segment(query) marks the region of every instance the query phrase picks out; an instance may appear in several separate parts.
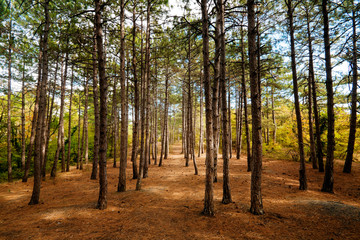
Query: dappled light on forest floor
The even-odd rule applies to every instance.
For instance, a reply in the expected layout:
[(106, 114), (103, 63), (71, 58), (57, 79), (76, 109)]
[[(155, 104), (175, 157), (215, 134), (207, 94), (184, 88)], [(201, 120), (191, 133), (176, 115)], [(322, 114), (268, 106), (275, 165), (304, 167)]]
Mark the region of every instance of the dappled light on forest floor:
[(0, 184), (0, 239), (151, 239), (314, 239), (359, 239), (360, 217), (360, 204), (359, 200), (360, 188), (359, 163), (354, 163), (352, 177), (342, 174), (340, 165), (335, 164), (335, 174), (336, 180), (334, 188), (335, 194), (320, 193), (323, 174), (311, 169), (311, 165), (307, 164), (309, 191), (298, 191), (298, 163), (283, 160), (265, 159), (263, 166), (263, 177), (262, 184), (265, 215), (256, 217), (250, 213), (250, 174), (246, 168), (246, 156), (242, 155), (240, 161), (234, 158), (230, 159), (230, 181), (233, 203), (222, 205), (222, 158), (219, 159), (218, 175), (219, 181), (214, 185), (215, 217), (206, 217), (200, 214), (203, 208), (205, 171), (204, 160), (205, 155), (197, 159), (200, 174), (195, 176), (192, 161), (187, 168), (179, 144), (171, 147), (169, 158), (163, 161), (164, 166), (149, 165), (149, 177), (143, 180), (142, 191), (135, 191), (136, 180), (132, 179), (131, 163), (127, 169), (127, 191), (122, 193), (117, 192), (118, 168), (111, 168), (112, 160), (108, 159), (108, 208), (102, 211), (95, 209), (98, 193), (98, 180), (90, 180), (90, 171), (81, 171), (74, 168), (68, 173), (59, 173), (56, 179), (48, 178), (42, 183), (40, 205), (28, 206), (33, 182), (32, 177), (26, 184), (20, 181)]

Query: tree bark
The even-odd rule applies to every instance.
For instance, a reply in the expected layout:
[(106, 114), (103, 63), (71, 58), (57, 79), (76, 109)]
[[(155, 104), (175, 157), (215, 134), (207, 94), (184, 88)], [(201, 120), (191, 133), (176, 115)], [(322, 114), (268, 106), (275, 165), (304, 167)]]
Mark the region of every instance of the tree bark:
[(70, 170), (71, 151), (71, 144), (72, 130), (71, 128), (72, 124), (71, 120), (72, 108), (73, 88), (74, 74), (74, 65), (72, 65), (72, 72), (70, 88), (69, 108), (69, 112), (68, 129), (68, 148), (67, 155), (66, 168), (66, 172), (69, 172)]
[(303, 140), (302, 125), (300, 107), (298, 89), (298, 83), (296, 66), (295, 51), (294, 27), (293, 24), (293, 16), (294, 8), (292, 4), (292, 0), (287, 0), (286, 3), (288, 9), (287, 12), (289, 20), (290, 39), (291, 45), (291, 63), (293, 83), (293, 87), (295, 103), (295, 108), (297, 124), (298, 136), (298, 142), (300, 158), (299, 182), (299, 190), (307, 190), (307, 183), (305, 165), (305, 160), (303, 144)]
[(247, 171), (249, 172), (251, 171), (252, 159), (251, 149), (250, 142), (250, 134), (248, 118), (247, 97), (247, 91), (245, 77), (245, 62), (244, 33), (242, 25), (241, 27), (241, 56), (242, 60), (241, 65), (241, 83), (243, 94), (244, 113), (245, 131), (246, 138), (247, 154)]
[[(9, 36), (8, 57), (8, 79), (7, 100), (7, 157), (8, 177), (8, 182), (12, 182), (12, 148), (11, 137), (12, 139), (11, 132), (12, 125), (11, 122), (11, 89), (12, 69), (12, 41), (13, 43), (12, 34), (12, 21), (11, 16), (10, 17), (10, 25)], [(10, 3), (10, 7), (9, 5), (10, 11), (10, 15), (11, 15), (11, 0)]]
[[(232, 202), (230, 187), (229, 166), (229, 151), (231, 151), (230, 143), (231, 144), (230, 138), (231, 134), (229, 133), (231, 130), (230, 126), (231, 126), (228, 122), (228, 116), (230, 118), (230, 114), (228, 114), (227, 104), (226, 99), (227, 95), (226, 88), (226, 75), (225, 42), (225, 34), (224, 5), (223, 0), (217, 0), (217, 7), (219, 18), (220, 36), (219, 40), (220, 44), (220, 64), (219, 85), (221, 93), (221, 97), (222, 121), (222, 146), (223, 168), (223, 193), (222, 204), (228, 204)], [(229, 94), (230, 97), (230, 91)], [(231, 158), (231, 152), (230, 155)]]
[(104, 58), (103, 43), (103, 38), (101, 8), (101, 0), (95, 0), (95, 18), (96, 34), (96, 38), (98, 58), (98, 66), (100, 85), (100, 124), (99, 128), (100, 132), (99, 147), (99, 183), (100, 187), (99, 192), (99, 196), (96, 208), (99, 209), (106, 209), (107, 205), (107, 170), (106, 166), (107, 140), (107, 89), (108, 87), (105, 69), (106, 59)]
[(22, 79), (21, 98), (21, 170), (24, 171), (25, 169), (25, 161), (26, 155), (25, 157), (26, 152), (25, 125), (25, 60), (24, 60), (22, 72)]
[(258, 80), (258, 71), (257, 58), (258, 50), (256, 44), (257, 29), (255, 25), (255, 13), (254, 9), (255, 1), (253, 0), (247, 0), (248, 12), (248, 40), (249, 62), (250, 80), (251, 98), (252, 120), (252, 147), (252, 158), (253, 156), (251, 167), (251, 203), (250, 212), (256, 215), (260, 215), (264, 214), (263, 207), (261, 190), (262, 166), (262, 149), (261, 126), (261, 100), (260, 83)]
[(125, 20), (125, 4), (124, 0), (120, 0), (120, 38), (121, 36), (120, 43), (120, 73), (121, 95), (121, 101), (122, 99), (121, 108), (121, 133), (120, 156), (119, 180), (118, 187), (118, 192), (122, 192), (126, 191), (126, 177), (127, 155), (127, 148), (128, 144), (127, 133), (127, 119), (126, 121), (127, 116), (126, 112), (127, 110), (126, 106), (127, 102), (126, 100), (127, 96), (126, 97), (125, 78), (125, 26), (124, 28)]
[(350, 128), (348, 142), (347, 153), (345, 162), (343, 170), (344, 173), (350, 173), (353, 159), (353, 155), (355, 142), (356, 126), (357, 116), (356, 118), (357, 110), (357, 82), (358, 78), (357, 65), (357, 47), (356, 43), (357, 39), (356, 28), (356, 17), (355, 8), (354, 1), (352, 1), (352, 7), (354, 7), (354, 8), (352, 12), (352, 20), (353, 34), (352, 38), (353, 42), (353, 56), (352, 63), (353, 79), (352, 86), (351, 105)]
[(209, 72), (210, 63), (209, 58), (209, 34), (208, 17), (207, 0), (201, 0), (202, 24), (203, 55), (204, 84), (205, 93), (206, 115), (206, 157), (205, 161), (206, 165), (205, 197), (204, 198), (204, 208), (202, 212), (205, 215), (210, 216), (214, 215), (213, 187), (214, 169), (214, 159), (213, 126), (213, 114), (211, 92), (211, 88)]
[(136, 50), (135, 46), (136, 34), (136, 18), (135, 11), (136, 5), (134, 0), (133, 12), (133, 16), (132, 21), (133, 21), (132, 36), (132, 64), (134, 91), (134, 121), (133, 128), (132, 149), (131, 159), (133, 170), (133, 179), (137, 179), (138, 178), (137, 161), (138, 141), (139, 115), (139, 96), (136, 66)]
[(327, 0), (322, 0), (322, 10), (324, 25), (324, 36), (325, 54), (326, 76), (327, 105), (328, 119), (327, 149), (324, 182), (321, 191), (333, 193), (333, 185), (334, 179), (333, 175), (334, 155), (335, 140), (334, 139), (334, 113), (333, 104), (334, 106), (333, 97), (333, 89), (332, 74), (331, 57), (330, 48), (329, 29), (328, 8), (327, 10), (328, 5)]
[(45, 118), (46, 108), (46, 88), (48, 77), (48, 38), (50, 23), (49, 8), (49, 4), (50, 0), (46, 0), (44, 3), (45, 21), (45, 25), (43, 35), (43, 42), (42, 46), (43, 54), (42, 74), (40, 87), (39, 98), (39, 110), (37, 119), (36, 130), (35, 142), (34, 165), (34, 182), (32, 195), (30, 200), (29, 205), (34, 205), (39, 203), (41, 184), (41, 156), (42, 144), (45, 144), (45, 142), (42, 142), (42, 136), (41, 134)]
[(316, 150), (314, 136), (313, 126), (312, 107), (313, 100), (312, 97), (312, 91), (316, 91), (312, 87), (312, 83), (314, 80), (314, 73), (312, 55), (311, 37), (309, 13), (308, 8), (305, 9), (305, 10), (307, 25), (307, 31), (309, 46), (309, 68), (308, 89), (308, 109), (309, 127), (310, 149), (310, 157), (312, 164), (313, 169), (318, 169), (318, 165), (317, 164), (318, 162), (316, 156)]

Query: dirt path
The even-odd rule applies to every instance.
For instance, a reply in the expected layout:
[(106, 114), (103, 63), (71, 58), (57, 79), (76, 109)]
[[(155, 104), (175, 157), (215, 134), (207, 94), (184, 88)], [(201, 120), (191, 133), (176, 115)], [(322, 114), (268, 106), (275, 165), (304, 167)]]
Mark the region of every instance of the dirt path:
[(142, 191), (134, 191), (136, 180), (131, 179), (132, 168), (128, 163), (128, 191), (124, 193), (116, 193), (119, 168), (112, 168), (109, 160), (108, 169), (108, 207), (105, 211), (95, 210), (98, 191), (98, 181), (90, 181), (90, 165), (82, 172), (75, 169), (68, 173), (60, 173), (55, 180), (48, 179), (43, 183), (41, 191), (41, 204), (34, 206), (28, 206), (32, 188), (32, 179), (27, 183), (18, 182), (0, 184), (0, 239), (272, 239), (360, 239), (360, 164), (354, 164), (354, 170), (350, 175), (341, 173), (341, 165), (335, 163), (335, 194), (327, 194), (319, 191), (324, 175), (307, 166), (309, 190), (304, 192), (297, 190), (298, 182), (298, 163), (285, 161), (265, 159), (263, 166), (263, 200), (266, 213), (264, 216), (254, 216), (248, 212), (250, 200), (250, 173), (246, 172), (245, 155), (241, 160), (231, 159), (231, 187), (234, 203), (227, 205), (221, 204), (222, 194), (222, 167), (218, 168), (219, 182), (215, 184), (215, 200), (216, 216), (211, 218), (200, 215), (203, 205), (205, 170), (203, 157), (197, 160), (200, 175), (195, 176), (193, 167), (184, 167), (184, 160), (180, 154), (180, 146), (172, 146), (169, 159), (165, 160), (163, 168), (151, 165), (149, 171), (149, 178), (143, 179)]

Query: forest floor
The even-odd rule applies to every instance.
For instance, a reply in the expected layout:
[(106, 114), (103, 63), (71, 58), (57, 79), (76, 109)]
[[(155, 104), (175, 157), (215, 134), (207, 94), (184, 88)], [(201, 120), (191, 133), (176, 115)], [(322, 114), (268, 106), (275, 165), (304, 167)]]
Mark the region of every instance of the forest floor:
[(135, 191), (136, 180), (132, 180), (132, 171), (130, 161), (127, 170), (127, 192), (117, 193), (118, 168), (112, 168), (112, 160), (108, 160), (108, 208), (102, 211), (95, 209), (98, 193), (98, 181), (90, 180), (91, 166), (87, 165), (83, 171), (73, 169), (67, 173), (59, 173), (56, 179), (46, 179), (41, 188), (41, 204), (34, 206), (28, 205), (32, 190), (33, 181), (32, 177), (26, 184), (20, 181), (0, 184), (0, 239), (318, 239), (360, 239), (360, 163), (354, 163), (352, 174), (342, 174), (342, 164), (335, 161), (334, 180), (334, 194), (319, 192), (324, 176), (307, 163), (308, 191), (298, 191), (298, 175), (299, 163), (289, 161), (264, 158), (263, 169), (262, 189), (265, 214), (261, 216), (254, 216), (249, 212), (250, 202), (250, 173), (246, 171), (246, 158), (244, 154), (240, 160), (232, 158), (230, 164), (231, 176), (230, 180), (233, 203), (226, 205), (222, 204), (222, 158), (220, 160), (218, 172), (219, 182), (215, 184), (214, 196), (216, 213), (214, 217), (207, 217), (202, 215), (205, 176), (204, 155), (197, 159), (200, 174), (195, 176), (193, 166), (184, 167), (185, 160), (180, 152), (180, 145), (174, 145), (170, 150), (170, 155), (162, 167), (151, 165), (149, 169), (149, 177), (142, 181), (142, 191)]

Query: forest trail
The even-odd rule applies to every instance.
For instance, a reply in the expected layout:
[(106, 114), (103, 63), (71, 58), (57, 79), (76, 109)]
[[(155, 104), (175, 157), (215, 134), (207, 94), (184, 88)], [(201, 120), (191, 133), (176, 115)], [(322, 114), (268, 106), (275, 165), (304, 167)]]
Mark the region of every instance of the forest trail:
[(143, 180), (142, 191), (135, 191), (136, 180), (132, 180), (131, 162), (129, 160), (127, 170), (127, 192), (117, 193), (118, 168), (112, 168), (112, 160), (108, 159), (108, 208), (103, 211), (95, 209), (98, 193), (98, 181), (90, 180), (91, 166), (87, 165), (83, 171), (73, 169), (68, 173), (59, 173), (55, 180), (47, 178), (42, 184), (41, 195), (41, 204), (34, 206), (27, 205), (31, 195), (33, 178), (26, 183), (20, 181), (0, 184), (0, 239), (272, 239), (360, 239), (360, 163), (354, 163), (352, 174), (343, 174), (341, 163), (335, 163), (335, 195), (319, 192), (324, 176), (307, 164), (307, 171), (309, 191), (298, 191), (298, 163), (264, 158), (262, 187), (264, 207), (266, 214), (262, 216), (255, 216), (249, 213), (250, 201), (250, 173), (246, 172), (246, 159), (244, 154), (240, 160), (232, 158), (230, 162), (230, 180), (233, 203), (226, 205), (221, 204), (222, 194), (222, 160), (220, 160), (218, 172), (219, 182), (215, 184), (214, 196), (216, 213), (215, 217), (206, 217), (201, 215), (203, 204), (205, 174), (204, 159), (205, 154), (198, 158), (199, 176), (194, 175), (194, 169), (191, 161), (189, 167), (184, 167), (185, 163), (180, 145), (172, 145), (169, 158), (164, 160), (164, 167), (154, 166), (153, 161), (149, 168), (149, 177)]

